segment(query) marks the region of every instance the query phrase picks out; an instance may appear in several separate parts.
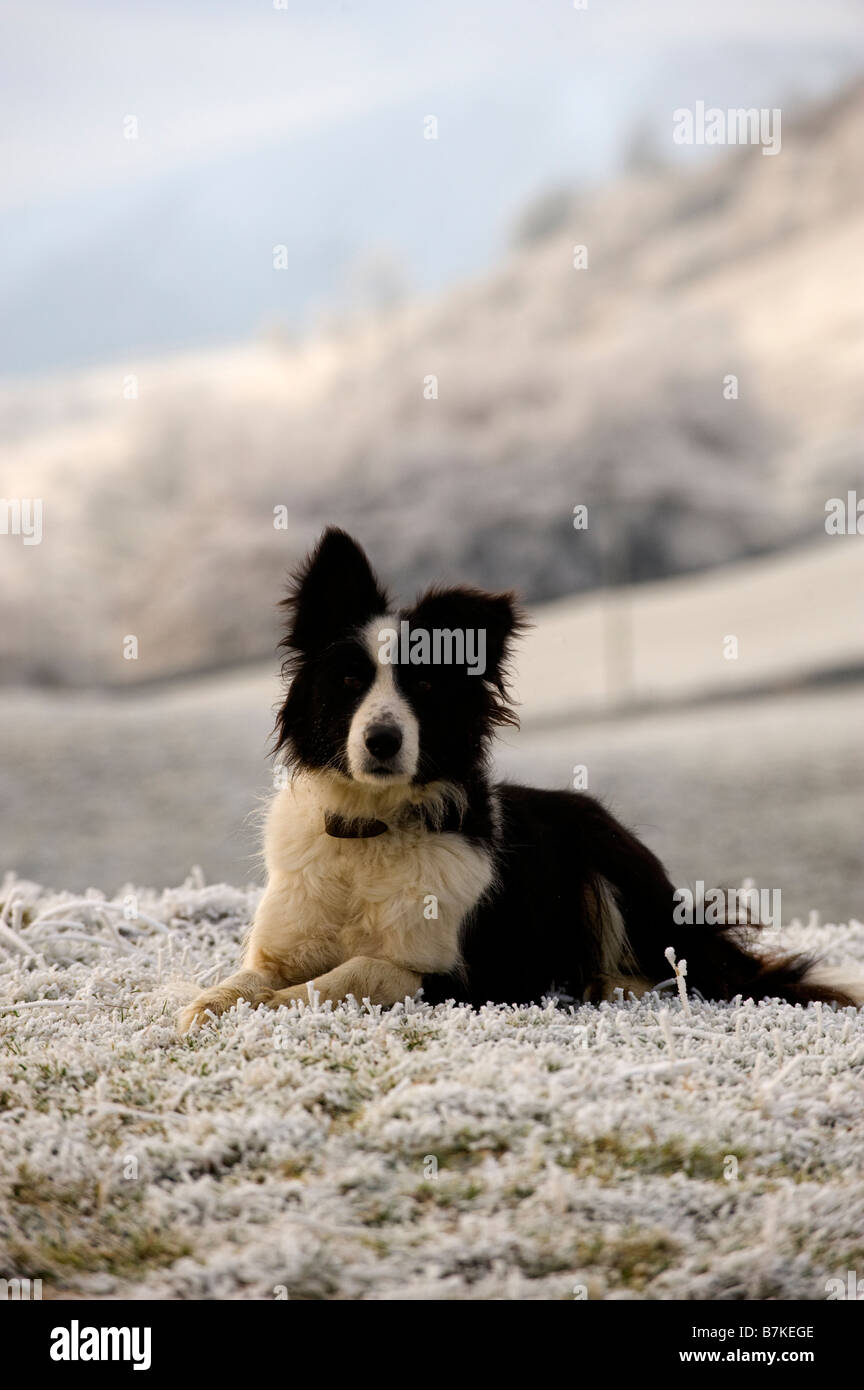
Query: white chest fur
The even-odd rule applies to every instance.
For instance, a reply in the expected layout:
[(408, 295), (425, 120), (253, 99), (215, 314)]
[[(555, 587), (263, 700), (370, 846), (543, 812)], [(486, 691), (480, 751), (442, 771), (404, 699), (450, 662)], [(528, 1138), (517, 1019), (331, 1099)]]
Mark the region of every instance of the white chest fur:
[[(459, 927), (493, 882), (491, 855), (454, 833), (440, 833), (414, 825), (399, 826), (398, 805), (406, 796), (406, 788), (393, 788), (391, 806), (378, 795), (373, 806), (365, 790), (348, 792), (321, 778), (310, 776), (296, 779), (276, 795), (270, 807), (265, 838), (265, 857), (270, 880), (254, 930), (261, 946), (279, 959), (296, 951), (304, 958), (301, 970), (329, 968), (358, 954), (387, 960), (420, 973), (450, 971), (459, 965)], [(330, 809), (344, 815), (389, 817), (389, 831), (373, 838), (339, 839), (324, 831), (324, 811)], [(418, 791), (411, 800), (423, 801)]]

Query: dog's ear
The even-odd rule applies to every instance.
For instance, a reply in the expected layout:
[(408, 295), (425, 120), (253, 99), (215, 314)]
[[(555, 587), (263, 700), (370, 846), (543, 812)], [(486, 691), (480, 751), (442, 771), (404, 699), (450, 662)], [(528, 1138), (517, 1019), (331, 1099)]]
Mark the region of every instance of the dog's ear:
[(326, 530), (315, 548), (292, 576), (288, 594), (281, 604), (288, 614), (287, 631), (281, 645), (289, 650), (307, 655), (326, 646), (345, 633), (388, 611), (389, 599), (377, 579), (362, 548), (352, 537), (339, 528), (331, 527)]
[(490, 593), (469, 587), (436, 588), (421, 596), (409, 617), (410, 627), (428, 630), (470, 630), (483, 632), (485, 643), (485, 670), (482, 677), (501, 694), (505, 695), (507, 668), (513, 640), (529, 625), (513, 593)]

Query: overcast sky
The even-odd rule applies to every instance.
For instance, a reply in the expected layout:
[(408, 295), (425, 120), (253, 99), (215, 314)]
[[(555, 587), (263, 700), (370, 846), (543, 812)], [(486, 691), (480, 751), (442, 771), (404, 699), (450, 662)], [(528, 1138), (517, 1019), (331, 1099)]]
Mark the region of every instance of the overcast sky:
[[(24, 370), (243, 336), (279, 316), (292, 322), (340, 298), (353, 260), (369, 247), (391, 252), (413, 287), (432, 291), (478, 270), (502, 252), (515, 213), (528, 197), (556, 182), (600, 179), (613, 171), (638, 121), (667, 137), (673, 108), (695, 102), (793, 106), (846, 80), (864, 66), (864, 7), (859, 0), (592, 0), (580, 11), (568, 0), (284, 0), (284, 10), (262, 0), (6, 0), (0, 54), (2, 180), (6, 254), (0, 273), (0, 308), (10, 330), (0, 369)], [(274, 285), (269, 248), (288, 244), (295, 269)], [(439, 141), (423, 142), (421, 121), (429, 113), (439, 117)], [(140, 123), (138, 140), (123, 139), (123, 120), (131, 114)]]

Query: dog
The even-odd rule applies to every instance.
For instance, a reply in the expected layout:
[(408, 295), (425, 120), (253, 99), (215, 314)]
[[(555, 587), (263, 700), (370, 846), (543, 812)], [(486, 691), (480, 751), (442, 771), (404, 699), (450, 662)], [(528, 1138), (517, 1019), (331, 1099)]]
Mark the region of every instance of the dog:
[(182, 1032), (230, 1009), (240, 1000), (273, 1008), (296, 1001), (353, 999), (387, 1007), (419, 993), (430, 1003), (452, 1000), (471, 1005), (605, 1000), (620, 990), (641, 995), (670, 977), (669, 948), (686, 960), (687, 987), (710, 1000), (778, 998), (793, 1003), (860, 1004), (864, 998), (807, 957), (757, 955), (748, 948), (737, 925), (682, 926), (673, 919), (675, 891), (659, 859), (588, 794), (493, 783), (489, 774), (490, 747), (497, 727), (517, 724), (506, 681), (512, 644), (526, 624), (514, 595), (464, 587), (432, 588), (409, 609), (396, 612), (360, 545), (341, 529), (329, 528), (293, 578), (287, 599), (283, 674), (288, 687), (277, 717), (273, 748), (291, 775), (270, 802), (263, 844), (268, 881), (248, 936), (242, 970), (200, 995), (179, 1017)]

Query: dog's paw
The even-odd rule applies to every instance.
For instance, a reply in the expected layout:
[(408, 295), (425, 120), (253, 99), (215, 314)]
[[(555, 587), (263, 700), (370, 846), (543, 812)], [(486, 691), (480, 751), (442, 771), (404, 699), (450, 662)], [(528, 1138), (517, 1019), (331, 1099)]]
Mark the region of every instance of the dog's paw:
[(217, 1014), (222, 1011), (215, 1008), (213, 1002), (207, 999), (207, 995), (202, 995), (192, 1003), (184, 1007), (177, 1016), (177, 1029), (182, 1035), (188, 1032), (194, 1027), (198, 1027), (207, 1022), (212, 1022), (211, 1014)]
[[(232, 990), (217, 988), (205, 992), (190, 1004), (183, 1008), (177, 1018), (178, 1031), (183, 1034), (209, 1023), (213, 1023), (220, 1015), (234, 1007), (243, 998), (249, 997)], [(268, 1003), (274, 993), (273, 989), (259, 989), (249, 1001), (253, 1008), (263, 1003)]]

